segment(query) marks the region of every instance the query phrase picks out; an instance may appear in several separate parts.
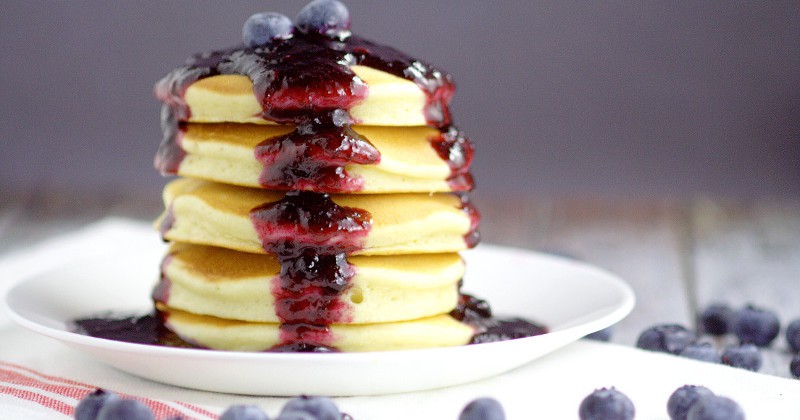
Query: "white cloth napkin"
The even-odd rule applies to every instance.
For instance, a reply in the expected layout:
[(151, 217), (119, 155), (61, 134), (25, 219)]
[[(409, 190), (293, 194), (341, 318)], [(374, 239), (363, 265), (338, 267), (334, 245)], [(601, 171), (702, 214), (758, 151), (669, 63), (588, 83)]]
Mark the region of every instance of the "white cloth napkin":
[[(785, 379), (613, 344), (579, 341), (506, 374), (468, 384), (437, 390), (384, 396), (336, 398), (338, 406), (357, 420), (378, 419), (457, 419), (462, 406), (476, 397), (491, 396), (502, 402), (509, 419), (576, 419), (580, 401), (596, 388), (613, 386), (628, 395), (636, 407), (636, 419), (667, 419), (666, 400), (675, 389), (685, 384), (704, 385), (716, 393), (733, 398), (744, 408), (748, 419), (800, 419), (800, 380)], [(161, 407), (160, 413), (181, 412), (185, 417), (210, 418), (231, 404), (248, 403), (260, 405), (274, 418), (286, 398), (248, 397), (191, 390), (157, 383), (121, 372), (100, 363), (77, 351), (13, 325), (4, 313), (0, 318), (0, 419), (69, 418), (70, 409), (93, 387), (101, 387), (141, 399), (151, 405)], [(3, 295), (14, 284), (34, 274), (57, 267), (76, 258), (99, 256), (125, 250), (130, 252), (138, 247), (163, 246), (151, 227), (143, 223), (110, 218), (75, 232), (51, 239), (33, 247), (0, 256), (0, 291)], [(475, 363), (492, 363), (484, 360)]]

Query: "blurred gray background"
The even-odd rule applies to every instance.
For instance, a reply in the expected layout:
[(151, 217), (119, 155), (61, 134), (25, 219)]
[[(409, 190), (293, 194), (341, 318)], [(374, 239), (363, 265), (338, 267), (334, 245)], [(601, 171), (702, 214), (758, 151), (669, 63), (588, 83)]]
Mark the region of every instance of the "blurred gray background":
[[(477, 152), (474, 169), (479, 191), (502, 193), (626, 196), (681, 196), (701, 194), (724, 196), (799, 196), (800, 179), (800, 2), (533, 2), (349, 0), (353, 30), (438, 65), (454, 75), (458, 88), (453, 107), (457, 124), (476, 142)], [(159, 106), (152, 94), (153, 83), (193, 53), (240, 43), (242, 22), (255, 11), (278, 11), (293, 17), (306, 1), (242, 2), (185, 0), (164, 2), (87, 1), (4, 1), (0, 21), (2, 64), (0, 124), (0, 190), (49, 189), (152, 192), (155, 200), (164, 181), (151, 166), (159, 140)]]

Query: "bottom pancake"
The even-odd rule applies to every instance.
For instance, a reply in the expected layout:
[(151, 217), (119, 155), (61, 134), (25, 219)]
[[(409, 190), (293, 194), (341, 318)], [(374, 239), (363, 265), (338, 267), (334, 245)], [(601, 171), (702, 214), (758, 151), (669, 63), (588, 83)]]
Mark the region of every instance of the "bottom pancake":
[(283, 345), (294, 344), (298, 341), (308, 345), (332, 348), (344, 352), (361, 352), (417, 349), (465, 345), (470, 342), (474, 334), (474, 329), (446, 314), (409, 321), (374, 324), (334, 324), (324, 327), (324, 331), (295, 329), (276, 323), (253, 323), (193, 314), (157, 305), (164, 321), (164, 326), (176, 334), (182, 339), (194, 345), (217, 350), (260, 352), (270, 350)]
[[(163, 263), (161, 280), (154, 293), (155, 300), (169, 307), (197, 314), (251, 322), (276, 323), (289, 320), (276, 312), (276, 296), (281, 297), (281, 267), (275, 255), (251, 254), (221, 248), (175, 243)], [(338, 295), (323, 322), (341, 324), (368, 324), (411, 320), (449, 312), (455, 308), (458, 297), (458, 284), (464, 273), (464, 263), (457, 253), (390, 256), (363, 256), (347, 257), (354, 274)], [(282, 298), (277, 302), (285, 305), (293, 299)]]

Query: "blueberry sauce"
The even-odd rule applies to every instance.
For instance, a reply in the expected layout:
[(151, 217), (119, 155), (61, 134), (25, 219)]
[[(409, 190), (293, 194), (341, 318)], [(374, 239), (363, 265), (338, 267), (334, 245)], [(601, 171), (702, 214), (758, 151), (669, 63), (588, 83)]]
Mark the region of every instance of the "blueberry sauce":
[(348, 174), (344, 167), (350, 163), (363, 164), (377, 164), (380, 160), (381, 155), (369, 141), (348, 126), (340, 127), (335, 124), (317, 120), (299, 125), (292, 133), (268, 139), (258, 145), (255, 150), (256, 159), (264, 166), (258, 182), (265, 188), (280, 190), (303, 190), (323, 192), (355, 192), (363, 189), (363, 180)]
[(474, 181), (469, 170), (474, 154), (474, 148), (470, 140), (465, 137), (462, 132), (455, 127), (452, 126), (444, 130), (437, 136), (429, 140), (431, 145), (443, 161), (447, 162), (451, 170), (451, 174), (448, 178), (447, 181), (452, 191), (461, 192), (471, 191), (474, 186)]
[(164, 322), (160, 313), (133, 316), (113, 315), (105, 315), (80, 319), (73, 321), (71, 328), (76, 333), (93, 337), (130, 343), (188, 348), (201, 348), (183, 340), (164, 326)]
[(484, 300), (462, 293), (456, 307), (450, 314), (454, 318), (475, 328), (476, 332), (469, 344), (476, 344), (509, 340), (545, 334), (549, 331), (545, 326), (520, 318), (498, 318), (493, 316), (489, 304)]
[(322, 192), (353, 192), (363, 189), (363, 180), (349, 176), (343, 168), (348, 164), (378, 164), (381, 155), (367, 140), (353, 131), (351, 125), (355, 123), (348, 110), (368, 96), (367, 85), (349, 68), (354, 65), (365, 65), (412, 81), (427, 95), (424, 110), (427, 123), (443, 132), (440, 139), (432, 143), (439, 154), (451, 167), (452, 175), (448, 181), (455, 192), (471, 190), (473, 182), (468, 170), (472, 155), (472, 145), (452, 125), (448, 105), (455, 89), (450, 75), (392, 48), (352, 35), (343, 39), (334, 39), (313, 34), (297, 34), (288, 40), (276, 39), (262, 47), (248, 48), (243, 46), (197, 55), (189, 59), (186, 65), (174, 70), (156, 84), (155, 94), (164, 104), (162, 123), (164, 137), (155, 160), (155, 166), (164, 174), (176, 174), (185, 154), (180, 144), (191, 111), (184, 98), (185, 92), (192, 83), (211, 76), (227, 74), (247, 75), (253, 82), (254, 93), (262, 108), (261, 118), (297, 127), (292, 133), (265, 141), (256, 149), (256, 158), (265, 166), (259, 180), (263, 187), (282, 190), (310, 190)]
[(348, 322), (351, 318), (348, 303), (341, 299), (342, 293), (350, 286), (350, 281), (355, 274), (355, 269), (346, 259), (347, 255), (362, 248), (364, 240), (372, 225), (371, 215), (366, 210), (339, 206), (327, 194), (307, 191), (290, 191), (279, 201), (260, 206), (250, 211), (250, 217), (265, 250), (276, 255), (281, 266), (280, 274), (273, 280), (272, 293), (275, 299), (275, 311), (281, 323), (281, 348), (298, 342), (314, 346), (327, 346), (331, 344), (330, 324)]
[(476, 207), (471, 202), (467, 194), (460, 194), (461, 202), (461, 209), (470, 217), (470, 229), (464, 236), (464, 240), (468, 248), (473, 248), (480, 242), (480, 234), (478, 230), (480, 218), (480, 214)]

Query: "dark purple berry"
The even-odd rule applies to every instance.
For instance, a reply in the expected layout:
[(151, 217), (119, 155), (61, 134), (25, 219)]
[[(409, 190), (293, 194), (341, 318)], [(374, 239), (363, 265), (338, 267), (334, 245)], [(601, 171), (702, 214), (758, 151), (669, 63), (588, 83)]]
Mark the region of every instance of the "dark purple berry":
[(737, 312), (734, 322), (733, 331), (742, 343), (752, 343), (760, 347), (768, 346), (779, 334), (780, 324), (778, 317), (775, 312), (749, 305)]
[(231, 405), (221, 414), (219, 420), (268, 420), (268, 416), (260, 407), (253, 405), (246, 405), (240, 404), (238, 405)]
[(745, 416), (744, 412), (738, 403), (729, 398), (720, 396), (709, 396), (700, 398), (689, 410), (686, 420), (744, 420)]
[(314, 0), (301, 9), (298, 13), (295, 19), (297, 29), (304, 33), (314, 33), (321, 34), (333, 37), (339, 37), (343, 34), (347, 33), (350, 27), (350, 18), (348, 9), (344, 4), (336, 0)]
[(728, 305), (720, 303), (716, 303), (708, 306), (700, 315), (699, 320), (701, 331), (707, 334), (715, 336), (725, 335), (731, 331), (735, 313)]
[(459, 420), (505, 420), (505, 413), (503, 408), (499, 401), (488, 397), (483, 397), (474, 400), (467, 404), (459, 416)]
[(796, 352), (800, 352), (800, 319), (796, 319), (789, 323), (786, 329), (785, 335), (788, 344), (791, 349)]
[(242, 33), (244, 45), (251, 48), (267, 45), (272, 39), (287, 39), (291, 37), (294, 30), (294, 26), (289, 18), (283, 14), (271, 12), (253, 14), (248, 18), (243, 26)]
[(332, 400), (326, 397), (308, 396), (299, 396), (288, 401), (281, 411), (279, 418), (290, 413), (298, 412), (299, 413), (307, 413), (312, 415), (314, 419), (323, 420), (340, 420), (342, 414)]
[(722, 354), (722, 362), (723, 364), (735, 367), (742, 368), (753, 371), (758, 371), (762, 364), (762, 356), (758, 347), (752, 344), (745, 344), (738, 346), (730, 346), (725, 349)]
[(676, 390), (669, 398), (667, 404), (667, 408), (668, 414), (671, 420), (686, 420), (689, 410), (693, 404), (703, 397), (715, 395), (707, 388), (702, 386), (688, 385), (684, 385)]
[(643, 349), (674, 354), (678, 354), (690, 344), (694, 343), (697, 338), (695, 333), (680, 325), (673, 324), (655, 325), (654, 326), (642, 332), (637, 341), (636, 346)]
[(592, 333), (584, 337), (587, 339), (598, 341), (606, 342), (610, 341), (613, 334), (614, 328), (613, 326), (600, 330)]
[(800, 379), (800, 354), (798, 354), (793, 357), (790, 363), (790, 372), (793, 377), (796, 378)]
[(151, 409), (146, 405), (139, 401), (131, 399), (116, 399), (109, 402), (102, 407), (98, 413), (97, 420), (155, 420), (155, 416)]
[(634, 418), (635, 412), (634, 406), (631, 400), (624, 394), (612, 387), (613, 388), (603, 388), (595, 390), (582, 401), (579, 408), (579, 418), (582, 420), (630, 420)]
[(713, 346), (709, 343), (695, 343), (687, 346), (679, 355), (681, 356), (701, 361), (713, 363), (721, 363), (721, 356)]
[(108, 403), (119, 398), (115, 393), (101, 389), (98, 389), (89, 394), (80, 401), (76, 407), (74, 416), (76, 420), (94, 420), (96, 419), (101, 408)]

